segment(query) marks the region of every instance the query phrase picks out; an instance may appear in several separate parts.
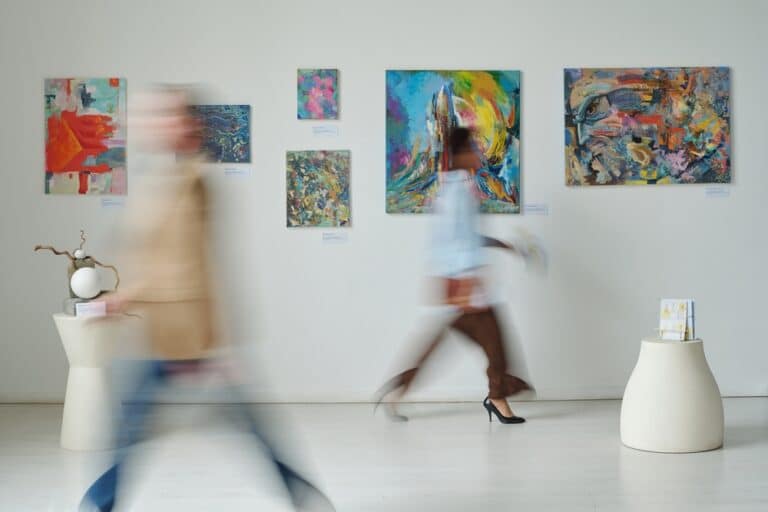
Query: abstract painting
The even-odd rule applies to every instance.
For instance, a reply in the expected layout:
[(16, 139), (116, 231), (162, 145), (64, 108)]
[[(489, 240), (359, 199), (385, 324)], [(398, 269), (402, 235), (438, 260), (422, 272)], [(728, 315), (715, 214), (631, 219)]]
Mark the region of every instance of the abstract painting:
[(351, 221), (349, 180), (350, 170), (350, 152), (345, 150), (339, 151), (316, 150), (318, 151), (287, 151), (287, 227), (310, 226), (335, 227), (349, 226)]
[(44, 83), (45, 111), (45, 194), (107, 194), (122, 195), (127, 193), (126, 158), (126, 80), (119, 78), (64, 78), (60, 79), (46, 79)]
[(204, 138), (203, 147), (208, 156), (212, 161), (222, 163), (247, 163), (251, 161), (250, 132), (250, 105), (197, 105), (195, 108), (204, 126)]
[(338, 83), (338, 69), (299, 69), (297, 75), (297, 116), (299, 120), (312, 119), (338, 119), (339, 100)]
[(727, 183), (731, 182), (730, 155), (730, 76), (728, 68), (720, 67), (667, 68), (565, 69), (564, 74), (566, 184), (571, 186), (712, 183)]
[(448, 155), (444, 147), (447, 135), (456, 125), (473, 129), (473, 143), (481, 159), (482, 167), (468, 170), (472, 175), (483, 213), (520, 213), (520, 133), (519, 129), (520, 91), (520, 71), (435, 71), (389, 70), (386, 74), (386, 212), (391, 213), (420, 213), (429, 211), (438, 189), (441, 174), (448, 167)]

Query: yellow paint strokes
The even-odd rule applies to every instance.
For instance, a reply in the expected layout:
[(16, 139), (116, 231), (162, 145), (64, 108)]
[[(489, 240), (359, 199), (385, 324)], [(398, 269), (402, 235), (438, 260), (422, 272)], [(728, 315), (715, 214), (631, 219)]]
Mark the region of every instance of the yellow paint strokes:
[[(567, 170), (566, 179), (566, 185), (580, 185), (585, 183), (585, 174), (584, 169), (572, 146), (565, 147), (565, 157)], [(575, 130), (569, 129), (573, 132)]]
[(493, 193), (497, 198), (501, 198), (508, 201), (512, 201), (512, 199), (506, 192), (502, 183), (494, 177), (489, 177), (486, 183), (488, 187)]
[(463, 82), (465, 81), (471, 84), (471, 94), (480, 96), (485, 98), (492, 102), (503, 102), (507, 99), (506, 94), (499, 85), (493, 78), (491, 74), (485, 72), (471, 71), (464, 71), (456, 73), (456, 77)]
[(642, 185), (644, 186), (648, 184), (646, 180), (637, 178), (633, 179), (627, 178), (624, 183), (626, 185)]
[(421, 140), (422, 136), (421, 135), (417, 135), (414, 140), (414, 141), (410, 156), (410, 162), (414, 162), (416, 159), (421, 150)]
[(644, 143), (636, 143), (632, 142), (627, 144), (627, 150), (631, 158), (636, 162), (642, 166), (647, 166), (651, 161), (653, 157), (653, 153), (651, 149)]
[(504, 158), (505, 146), (505, 125), (498, 115), (493, 103), (483, 98), (477, 98), (475, 103), (476, 129), (477, 134), (484, 141), (486, 157), (491, 160), (499, 161)]
[[(462, 71), (456, 73), (455, 78), (460, 85), (457, 89), (459, 95), (454, 98), (454, 107), (458, 113), (471, 112), (475, 118), (462, 120), (473, 125), (478, 139), (486, 156), (489, 160), (497, 162), (502, 160), (505, 153), (506, 121), (501, 113), (504, 108), (510, 108), (510, 99), (490, 73), (474, 71)], [(514, 121), (514, 112), (511, 117)]]
[(721, 121), (716, 117), (709, 117), (700, 121), (693, 125), (693, 130), (695, 131), (702, 132), (708, 130), (714, 133), (720, 129)]

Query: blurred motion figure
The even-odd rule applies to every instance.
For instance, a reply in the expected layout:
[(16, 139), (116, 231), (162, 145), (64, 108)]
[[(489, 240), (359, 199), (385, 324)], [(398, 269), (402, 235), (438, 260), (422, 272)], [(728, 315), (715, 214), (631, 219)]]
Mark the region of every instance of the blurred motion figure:
[(387, 400), (387, 411), (390, 418), (396, 421), (406, 421), (407, 417), (397, 413), (396, 404), (409, 389), (420, 370), (450, 329), (460, 332), (482, 348), (487, 358), (488, 396), (482, 401), (490, 419), (493, 414), (502, 424), (523, 423), (524, 419), (515, 415), (507, 402), (507, 397), (532, 388), (523, 379), (509, 374), (507, 356), (496, 312), (490, 302), (479, 274), (484, 264), (483, 247), (499, 247), (517, 253), (527, 259), (527, 248), (514, 246), (479, 234), (477, 229), (479, 208), (479, 202), (474, 193), (472, 170), (480, 168), (482, 163), (472, 144), (472, 132), (467, 128), (453, 127), (444, 144), (449, 161), (445, 171), (440, 174), (440, 185), (435, 203), (430, 262), (432, 272), (441, 282), (442, 302), (455, 310), (454, 318), (433, 337), (411, 368), (394, 377), (378, 391), (377, 404)]
[(176, 156), (176, 163), (152, 176), (155, 188), (152, 199), (135, 209), (135, 215), (126, 227), (129, 246), (125, 248), (128, 266), (136, 277), (119, 293), (107, 299), (109, 312), (135, 311), (143, 318), (148, 336), (148, 353), (142, 361), (136, 388), (130, 391), (123, 405), (123, 419), (119, 422), (118, 445), (113, 465), (90, 486), (83, 499), (80, 509), (106, 511), (113, 510), (126, 459), (132, 445), (142, 440), (153, 407), (152, 398), (178, 374), (198, 374), (214, 372), (226, 376), (226, 391), (237, 405), (237, 418), (264, 446), (296, 508), (318, 501), (322, 502), (325, 509), (334, 509), (326, 497), (285, 461), (284, 455), (268, 437), (265, 423), (246, 406), (229, 363), (213, 356), (213, 351), (220, 344), (221, 333), (216, 321), (214, 295), (210, 282), (209, 243), (209, 200), (205, 181), (201, 173), (204, 160), (200, 150), (203, 139), (203, 128), (193, 109), (193, 89), (167, 85), (149, 93), (140, 112), (140, 127), (148, 145), (155, 151)]

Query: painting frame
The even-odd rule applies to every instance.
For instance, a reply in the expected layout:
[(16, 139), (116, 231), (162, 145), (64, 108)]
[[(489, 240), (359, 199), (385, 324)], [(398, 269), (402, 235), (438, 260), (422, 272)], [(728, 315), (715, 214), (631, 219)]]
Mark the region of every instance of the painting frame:
[(729, 67), (639, 67), (635, 68), (565, 68), (563, 72), (564, 85), (565, 185), (573, 187), (590, 186), (676, 184), (729, 184), (732, 179), (731, 158), (730, 71)]
[(251, 163), (251, 106), (247, 104), (194, 104), (193, 109), (203, 125), (203, 136), (202, 150), (209, 160), (215, 163), (232, 164)]
[(516, 70), (389, 69), (386, 73), (386, 213), (425, 213), (430, 211), (439, 185), (439, 176), (448, 166), (444, 143), (452, 126), (466, 126), (473, 130), (473, 143), (483, 164), (482, 168), (469, 170), (480, 202), (480, 212), (518, 214), (521, 210), (520, 134), (521, 72)]
[(286, 150), (286, 224), (287, 228), (310, 227), (332, 228), (339, 227), (352, 227), (350, 178), (351, 174), (351, 150), (320, 149), (318, 150)]
[(125, 78), (113, 77), (70, 78), (44, 78), (45, 160), (45, 175), (44, 188), (45, 194), (80, 195), (127, 195), (127, 82)]
[(340, 71), (336, 68), (297, 68), (297, 120), (304, 121), (320, 121), (324, 120), (333, 121), (339, 120), (340, 114), (340, 92), (339, 87)]

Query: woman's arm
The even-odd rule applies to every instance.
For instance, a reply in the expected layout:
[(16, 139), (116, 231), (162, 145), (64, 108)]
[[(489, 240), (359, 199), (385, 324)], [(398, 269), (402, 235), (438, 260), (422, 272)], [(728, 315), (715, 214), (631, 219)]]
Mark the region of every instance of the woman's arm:
[(485, 236), (481, 236), (483, 247), (500, 248), (505, 249), (517, 253), (521, 253), (517, 248), (510, 244), (494, 238)]

